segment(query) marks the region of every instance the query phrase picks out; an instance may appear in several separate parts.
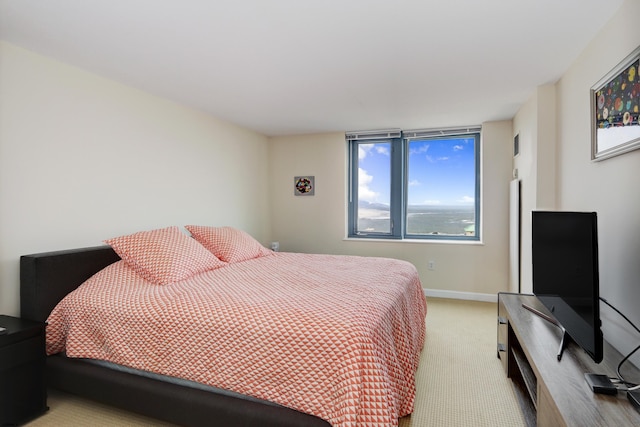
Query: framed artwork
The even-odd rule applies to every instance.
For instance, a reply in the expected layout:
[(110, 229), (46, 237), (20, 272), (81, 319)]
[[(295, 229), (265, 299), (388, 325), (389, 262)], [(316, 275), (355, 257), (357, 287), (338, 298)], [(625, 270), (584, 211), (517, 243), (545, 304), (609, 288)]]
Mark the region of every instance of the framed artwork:
[(294, 176), (294, 195), (299, 196), (313, 196), (315, 192), (315, 176)]
[(604, 77), (591, 88), (592, 153), (591, 158), (595, 161), (602, 160), (640, 148), (640, 78), (638, 74), (640, 65), (640, 46), (628, 56)]

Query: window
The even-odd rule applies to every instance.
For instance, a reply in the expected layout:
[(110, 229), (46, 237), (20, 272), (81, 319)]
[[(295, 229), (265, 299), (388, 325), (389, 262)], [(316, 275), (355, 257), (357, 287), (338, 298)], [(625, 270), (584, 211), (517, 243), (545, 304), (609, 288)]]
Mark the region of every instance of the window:
[(451, 240), (480, 240), (480, 127), (473, 128), (412, 131), (391, 130), (387, 131), (353, 132), (345, 134), (349, 147), (349, 208), (348, 237), (369, 238)]

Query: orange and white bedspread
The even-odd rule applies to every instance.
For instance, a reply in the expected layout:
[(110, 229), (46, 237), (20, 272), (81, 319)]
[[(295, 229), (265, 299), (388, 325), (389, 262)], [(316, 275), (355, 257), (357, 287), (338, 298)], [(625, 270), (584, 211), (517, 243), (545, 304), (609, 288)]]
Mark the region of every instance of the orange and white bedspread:
[(397, 426), (399, 417), (412, 413), (415, 396), (415, 374), (425, 335), (426, 302), (416, 269), (407, 262), (383, 258), (278, 253), (201, 273), (186, 280), (164, 286), (153, 284), (140, 277), (121, 260), (95, 275), (59, 303), (47, 321), (47, 353), (52, 354), (65, 351), (68, 357), (100, 359), (143, 370), (187, 379), (271, 401), (323, 418), (336, 427), (359, 426)]

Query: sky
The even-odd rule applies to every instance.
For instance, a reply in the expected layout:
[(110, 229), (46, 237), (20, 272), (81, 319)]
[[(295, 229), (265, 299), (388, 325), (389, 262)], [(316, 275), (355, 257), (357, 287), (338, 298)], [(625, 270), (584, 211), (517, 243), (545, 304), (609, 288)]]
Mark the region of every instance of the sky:
[[(410, 141), (408, 167), (408, 205), (447, 206), (474, 205), (475, 181), (474, 138), (456, 137), (424, 141), (418, 140)], [(360, 144), (359, 157), (359, 199), (379, 203), (389, 204), (390, 156), (390, 142), (371, 144)]]

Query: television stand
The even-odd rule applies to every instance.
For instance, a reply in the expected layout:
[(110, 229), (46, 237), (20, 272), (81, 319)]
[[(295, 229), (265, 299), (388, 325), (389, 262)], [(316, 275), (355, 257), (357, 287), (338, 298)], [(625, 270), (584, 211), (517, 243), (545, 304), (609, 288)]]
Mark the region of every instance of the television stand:
[(554, 318), (546, 314), (539, 310), (534, 308), (527, 304), (523, 303), (522, 307), (530, 311), (540, 317), (560, 328), (562, 335), (560, 342), (559, 348), (557, 354), (557, 360), (560, 361), (563, 353), (568, 343), (571, 338), (562, 325)]
[[(584, 373), (595, 373), (616, 377), (616, 365), (624, 358), (605, 341), (603, 362), (597, 364), (580, 348), (572, 340), (568, 340), (561, 360), (557, 359), (558, 350), (556, 344), (561, 337), (561, 330), (525, 308), (524, 304), (550, 317), (548, 310), (532, 295), (498, 293), (498, 343), (497, 354), (507, 375), (511, 380), (517, 398), (528, 426), (585, 426), (623, 426), (640, 425), (640, 414), (624, 392), (620, 391), (615, 395), (595, 394), (585, 380)], [(640, 383), (640, 371), (629, 364), (625, 364), (624, 373), (628, 380)]]

